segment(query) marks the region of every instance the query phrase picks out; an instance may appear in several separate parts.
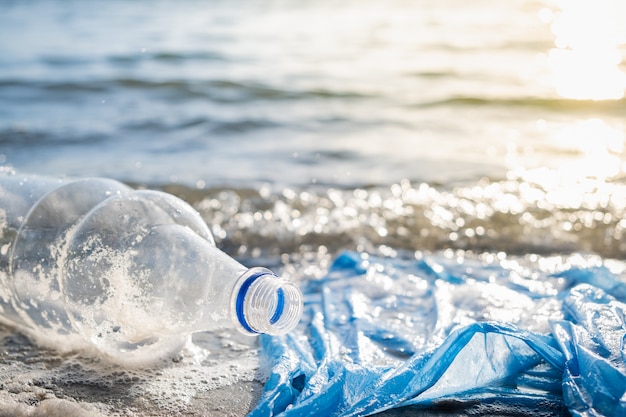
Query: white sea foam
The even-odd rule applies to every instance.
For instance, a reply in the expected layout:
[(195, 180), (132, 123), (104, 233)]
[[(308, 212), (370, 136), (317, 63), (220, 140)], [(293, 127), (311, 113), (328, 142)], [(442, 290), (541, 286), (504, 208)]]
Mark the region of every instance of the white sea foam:
[[(116, 365), (97, 357), (97, 352), (48, 350), (32, 344), (24, 337), (9, 328), (1, 328), (0, 385), (0, 416), (38, 416), (63, 417), (86, 416), (142, 416), (146, 415), (167, 416), (186, 411), (193, 415), (213, 411), (220, 415), (225, 411), (244, 416), (251, 407), (260, 392), (265, 373), (259, 370), (258, 355), (254, 339), (229, 332), (197, 334), (182, 351), (148, 367), (134, 367)], [(211, 402), (202, 400), (208, 396), (212, 396)]]

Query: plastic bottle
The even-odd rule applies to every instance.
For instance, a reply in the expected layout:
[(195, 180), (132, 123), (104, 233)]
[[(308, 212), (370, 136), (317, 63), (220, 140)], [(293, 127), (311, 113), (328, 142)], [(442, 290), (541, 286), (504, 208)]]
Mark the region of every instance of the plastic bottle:
[(263, 268), (248, 269), (218, 249), (207, 226), (196, 211), (182, 200), (163, 192), (132, 189), (116, 181), (98, 178), (63, 181), (37, 177), (23, 177), (0, 173), (0, 253), (0, 306), (3, 319), (28, 329), (40, 339), (79, 335), (108, 356), (127, 362), (156, 358), (177, 348), (194, 332), (233, 327), (246, 334), (284, 334), (296, 326), (302, 312), (302, 296), (298, 287)]

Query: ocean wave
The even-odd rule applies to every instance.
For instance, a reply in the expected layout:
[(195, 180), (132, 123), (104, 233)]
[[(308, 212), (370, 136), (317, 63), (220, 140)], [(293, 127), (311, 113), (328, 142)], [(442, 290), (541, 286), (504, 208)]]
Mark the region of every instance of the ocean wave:
[(187, 99), (202, 98), (217, 102), (224, 102), (245, 103), (256, 100), (271, 101), (321, 99), (342, 99), (346, 100), (370, 98), (371, 96), (360, 92), (345, 90), (333, 90), (321, 88), (301, 89), (293, 89), (279, 88), (268, 84), (220, 79), (206, 80), (172, 79), (156, 80), (121, 77), (108, 79), (64, 80), (0, 79), (0, 90), (5, 89), (28, 91), (27, 99), (32, 99), (32, 93), (39, 91), (42, 98), (49, 100), (56, 98), (49, 93), (64, 94), (76, 94), (95, 93), (99, 94), (121, 90), (130, 91), (140, 91), (164, 94), (170, 99)]
[(225, 56), (217, 52), (203, 51), (190, 51), (186, 52), (178, 51), (160, 51), (156, 52), (135, 53), (127, 54), (111, 55), (106, 58), (110, 63), (118, 65), (126, 66), (134, 64), (138, 64), (147, 61), (155, 61), (161, 63), (179, 64), (180, 63), (192, 61), (223, 61), (228, 59)]
[[(457, 96), (433, 101), (414, 104), (413, 107), (421, 108), (438, 107), (486, 107), (519, 108), (528, 107), (526, 108), (541, 109), (568, 112), (570, 113), (578, 111), (583, 112), (591, 111), (605, 114), (614, 113), (618, 113), (622, 114), (626, 108), (626, 98), (614, 100), (576, 100), (561, 98), (537, 97), (490, 97), (468, 96)], [(448, 74), (440, 74), (436, 73), (430, 76), (448, 76)]]
[(207, 117), (193, 117), (171, 122), (162, 119), (150, 118), (121, 124), (119, 128), (123, 130), (135, 132), (153, 132), (157, 133), (172, 132), (181, 132), (187, 129), (200, 129), (207, 133), (222, 134), (234, 134), (281, 126), (280, 122), (266, 119), (239, 117), (231, 120), (223, 120)]
[(20, 79), (0, 79), (0, 91), (3, 89), (10, 90), (35, 91), (40, 90), (41, 94), (39, 95), (42, 99), (49, 100), (54, 97), (48, 97), (47, 92), (56, 92), (95, 93), (101, 93), (107, 91), (106, 84), (95, 82), (87, 82), (67, 81), (63, 80), (57, 81), (24, 80)]
[(378, 250), (381, 246), (408, 251), (422, 250), (433, 251), (449, 249), (478, 252), (488, 251), (515, 254), (547, 254), (581, 252), (594, 253), (611, 258), (621, 258), (626, 250), (626, 200), (617, 196), (626, 195), (626, 182), (599, 183), (580, 193), (579, 202), (572, 203), (558, 192), (520, 179), (510, 179), (500, 181), (484, 180), (471, 186), (449, 189), (404, 181), (389, 188), (355, 189), (319, 188), (273, 190), (269, 186), (259, 189), (213, 189), (201, 190), (170, 185), (165, 189), (193, 203), (213, 229), (218, 241), (229, 251), (242, 257), (263, 256), (269, 259), (279, 259), (281, 254), (312, 252), (321, 246), (331, 254), (348, 247), (369, 251)]
[(53, 147), (63, 145), (74, 145), (102, 143), (110, 137), (105, 132), (56, 132), (36, 128), (16, 126), (12, 127), (0, 128), (0, 145), (15, 148), (29, 149), (35, 146), (44, 148), (47, 147)]
[(467, 40), (457, 39), (457, 43), (449, 42), (437, 42), (427, 43), (421, 46), (421, 49), (427, 51), (446, 51), (456, 53), (498, 52), (505, 51), (507, 52), (514, 51), (520, 52), (525, 51), (531, 52), (548, 50), (554, 47), (554, 43), (548, 40), (518, 39), (501, 40), (492, 38), (488, 41), (482, 39), (474, 44), (468, 43)]

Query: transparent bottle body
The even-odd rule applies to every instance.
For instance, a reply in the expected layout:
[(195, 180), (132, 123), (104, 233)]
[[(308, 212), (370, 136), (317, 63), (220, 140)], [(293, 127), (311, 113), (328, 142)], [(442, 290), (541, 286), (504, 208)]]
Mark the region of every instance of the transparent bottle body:
[(159, 191), (134, 190), (116, 181), (96, 178), (62, 182), (43, 178), (21, 179), (4, 175), (0, 179), (0, 212), (5, 218), (2, 239), (2, 263), (0, 301), (4, 318), (45, 335), (77, 335), (109, 356), (127, 361), (157, 357), (176, 349), (192, 332), (234, 327), (245, 333), (285, 333), (296, 324), (302, 309), (301, 295), (296, 287), (262, 268), (248, 269), (218, 249), (208, 228), (198, 213), (180, 199)]

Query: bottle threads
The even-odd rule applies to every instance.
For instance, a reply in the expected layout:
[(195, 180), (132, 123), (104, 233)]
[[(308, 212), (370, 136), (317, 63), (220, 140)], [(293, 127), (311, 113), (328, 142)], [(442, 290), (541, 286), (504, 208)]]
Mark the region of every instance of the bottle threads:
[(265, 268), (254, 268), (247, 274), (237, 292), (235, 302), (235, 310), (238, 322), (245, 331), (250, 334), (266, 333), (272, 335), (278, 335), (287, 333), (297, 325), (302, 312), (303, 306), (301, 293), (293, 284), (278, 277)]

